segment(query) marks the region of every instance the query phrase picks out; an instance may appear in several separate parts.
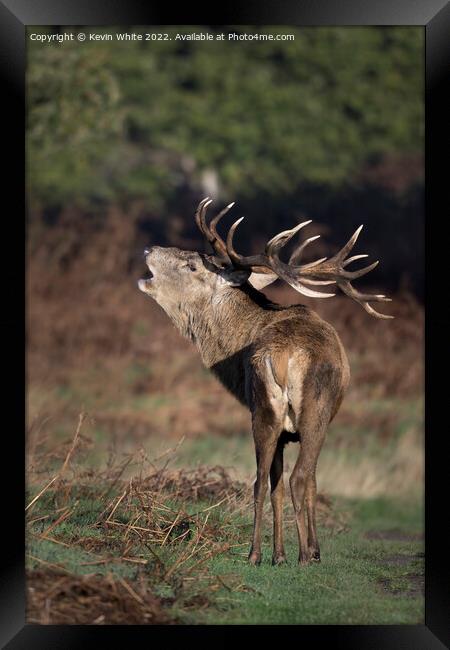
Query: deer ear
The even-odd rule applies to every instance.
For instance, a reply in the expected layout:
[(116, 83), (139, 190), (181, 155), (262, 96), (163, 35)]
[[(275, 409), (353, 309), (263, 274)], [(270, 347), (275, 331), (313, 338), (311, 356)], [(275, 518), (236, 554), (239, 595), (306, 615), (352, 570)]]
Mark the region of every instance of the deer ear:
[(261, 273), (251, 273), (248, 281), (255, 289), (260, 290), (279, 279), (275, 273), (267, 273), (269, 274)]
[(240, 270), (230, 268), (232, 269), (224, 269), (219, 273), (219, 277), (221, 282), (234, 287), (240, 286), (246, 282), (250, 276), (250, 272), (245, 270)]

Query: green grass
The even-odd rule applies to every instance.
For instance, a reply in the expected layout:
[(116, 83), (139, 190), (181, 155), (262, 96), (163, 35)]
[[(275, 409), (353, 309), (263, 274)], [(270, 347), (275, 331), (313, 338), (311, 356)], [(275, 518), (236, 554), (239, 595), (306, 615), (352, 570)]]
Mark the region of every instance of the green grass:
[[(263, 547), (263, 561), (257, 569), (246, 564), (243, 557), (220, 556), (211, 562), (210, 570), (219, 574), (238, 572), (248, 589), (244, 592), (220, 594), (218, 600), (224, 608), (219, 612), (208, 610), (200, 615), (201, 622), (223, 624), (416, 624), (424, 622), (424, 600), (420, 594), (406, 595), (411, 587), (410, 574), (423, 575), (423, 559), (415, 556), (423, 551), (423, 541), (392, 541), (367, 539), (363, 535), (369, 531), (399, 530), (406, 534), (420, 532), (423, 528), (421, 509), (418, 503), (390, 502), (384, 499), (363, 501), (341, 501), (339, 507), (349, 509), (352, 515), (350, 531), (336, 535), (324, 528), (319, 529), (322, 559), (320, 564), (300, 568), (297, 563), (297, 545), (295, 536), (290, 530), (287, 537), (287, 566), (271, 567), (271, 543), (268, 539)], [(404, 563), (392, 564), (385, 559), (397, 555), (405, 557)], [(389, 580), (389, 588), (399, 593), (392, 593), (384, 589), (381, 581)], [(185, 621), (199, 622), (199, 614), (194, 614)]]
[[(175, 599), (171, 606), (173, 614), (184, 623), (205, 624), (419, 624), (424, 622), (424, 601), (420, 592), (411, 592), (412, 585), (410, 575), (423, 576), (423, 541), (413, 537), (423, 531), (423, 512), (421, 501), (385, 499), (334, 499), (333, 514), (346, 513), (348, 520), (347, 529), (337, 534), (331, 527), (319, 526), (322, 563), (300, 568), (297, 563), (297, 539), (290, 506), (286, 497), (285, 527), (288, 564), (272, 568), (270, 507), (267, 503), (263, 542), (263, 560), (259, 567), (249, 566), (246, 561), (252, 526), (251, 510), (233, 513), (219, 507), (210, 511), (209, 523), (217, 526), (219, 534), (215, 541), (228, 541), (244, 543), (207, 561), (205, 565), (212, 577), (219, 576), (223, 587), (209, 597), (209, 607), (185, 606), (187, 597)], [(73, 515), (50, 532), (55, 542), (38, 537), (61, 514), (54, 511), (60, 506), (58, 494), (46, 493), (37, 503), (30, 518), (47, 515), (47, 519), (30, 524), (27, 547), (29, 567), (43, 569), (49, 564), (61, 566), (72, 573), (111, 573), (133, 581), (143, 569), (155, 592), (163, 596), (173, 595), (178, 589), (176, 581), (165, 581), (156, 573), (152, 556), (138, 543), (128, 549), (127, 555), (145, 558), (149, 561), (145, 568), (123, 561), (123, 529), (100, 528), (95, 525), (105, 504), (101, 496), (105, 487), (74, 490), (66, 507), (73, 508)], [(161, 561), (170, 564), (183, 549), (183, 542), (176, 546), (156, 547)], [(185, 512), (192, 514), (209, 505), (196, 502), (173, 502), (169, 500), (167, 504), (175, 510), (182, 506)], [(117, 510), (116, 520), (127, 523), (131, 517), (129, 507)], [(84, 550), (80, 545), (80, 539), (97, 541), (95, 552)], [(375, 531), (379, 534), (387, 530), (394, 539), (372, 539), (366, 535)], [(95, 565), (96, 560), (105, 558), (109, 561)], [(190, 589), (202, 589), (200, 581)], [(396, 539), (410, 534), (411, 539)]]

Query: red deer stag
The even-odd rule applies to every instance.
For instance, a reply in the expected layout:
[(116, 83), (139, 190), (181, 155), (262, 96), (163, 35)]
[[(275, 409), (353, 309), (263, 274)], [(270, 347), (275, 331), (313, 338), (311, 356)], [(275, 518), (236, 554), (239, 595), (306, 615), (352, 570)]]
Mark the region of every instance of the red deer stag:
[(306, 296), (325, 298), (335, 295), (314, 290), (309, 286), (334, 284), (376, 318), (392, 318), (376, 312), (369, 303), (391, 300), (385, 296), (359, 293), (350, 282), (372, 270), (378, 262), (356, 271), (345, 270), (350, 263), (367, 255), (348, 256), (361, 230), (361, 225), (348, 242), (335, 256), (300, 265), (302, 250), (317, 237), (311, 237), (298, 246), (286, 264), (279, 257), (279, 251), (309, 220), (275, 236), (267, 243), (264, 253), (245, 257), (237, 253), (233, 245), (233, 236), (241, 218), (231, 226), (225, 242), (217, 232), (217, 223), (234, 204), (227, 206), (208, 224), (204, 213), (211, 201), (207, 198), (199, 203), (195, 217), (199, 229), (212, 247), (214, 254), (209, 255), (167, 247), (153, 246), (145, 251), (145, 260), (151, 277), (139, 280), (138, 287), (161, 306), (181, 333), (197, 345), (203, 362), (232, 394), (251, 411), (257, 470), (254, 492), (254, 527), (249, 562), (258, 565), (261, 560), (261, 529), (263, 506), (270, 477), (274, 540), (272, 564), (277, 565), (285, 561), (282, 526), (284, 488), (283, 473), (283, 450), (286, 442), (300, 442), (300, 451), (290, 478), (290, 486), (298, 533), (300, 564), (321, 560), (316, 530), (316, 466), (328, 426), (338, 410), (349, 381), (349, 364), (341, 342), (334, 328), (309, 308), (300, 304), (285, 307), (272, 303), (258, 290), (279, 278)]

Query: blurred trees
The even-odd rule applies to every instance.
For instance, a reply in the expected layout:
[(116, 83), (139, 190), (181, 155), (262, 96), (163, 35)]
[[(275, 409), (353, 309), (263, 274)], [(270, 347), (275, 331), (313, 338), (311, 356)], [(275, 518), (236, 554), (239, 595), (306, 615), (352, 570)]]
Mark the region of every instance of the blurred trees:
[(250, 198), (261, 190), (275, 193), (292, 192), (301, 181), (336, 185), (344, 183), (365, 162), (393, 150), (416, 152), (422, 150), (423, 128), (423, 106), (422, 31), (414, 28), (264, 28), (263, 32), (295, 32), (295, 42), (194, 42), (164, 41), (31, 44), (29, 55), (28, 94), (28, 133), (31, 195), (33, 200), (83, 203), (97, 199), (114, 200), (141, 196), (158, 205), (178, 181), (176, 166), (200, 173), (206, 169), (215, 169), (225, 194)]
[[(257, 213), (261, 229), (273, 232), (279, 220), (292, 224), (292, 214), (305, 206), (327, 223), (332, 218), (323, 206), (339, 207), (352, 187), (359, 193), (354, 209), (365, 207), (360, 188), (378, 186), (392, 204), (387, 211), (395, 215), (411, 209), (411, 187), (418, 202), (413, 209), (421, 219), (416, 185), (421, 183), (421, 157), (423, 149), (423, 29), (410, 27), (229, 28), (232, 32), (295, 33), (295, 41), (181, 42), (174, 39), (175, 34), (205, 31), (204, 27), (157, 28), (173, 38), (166, 41), (57, 43), (45, 44), (29, 41), (27, 134), (29, 202), (32, 215), (69, 206), (91, 211), (112, 204), (126, 207), (140, 200), (148, 212), (168, 216), (175, 210), (192, 212), (192, 199), (185, 209), (181, 199), (207, 193), (227, 201), (237, 199), (242, 207)], [(391, 178), (411, 167), (412, 172), (402, 185)], [(115, 34), (119, 27), (82, 30)], [(350, 213), (344, 221), (361, 223), (361, 215)], [(145, 33), (149, 28), (135, 27), (128, 31)], [(226, 32), (227, 28), (209, 28), (213, 33)], [(388, 160), (388, 174), (379, 171)], [(29, 28), (42, 34), (47, 28)]]

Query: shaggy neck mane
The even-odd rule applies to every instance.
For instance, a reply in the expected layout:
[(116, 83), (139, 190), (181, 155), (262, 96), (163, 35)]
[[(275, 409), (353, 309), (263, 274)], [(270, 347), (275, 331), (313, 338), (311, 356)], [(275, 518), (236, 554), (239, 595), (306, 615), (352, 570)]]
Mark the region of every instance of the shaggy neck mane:
[[(181, 302), (177, 305), (177, 309), (169, 315), (181, 333), (196, 344), (206, 366), (210, 367), (234, 354), (250, 344), (259, 330), (268, 321), (271, 312), (286, 309), (272, 302), (263, 294), (252, 287), (248, 282), (239, 287), (230, 287), (199, 303)], [(267, 313), (267, 319), (263, 316)], [(233, 330), (233, 336), (229, 335)]]

